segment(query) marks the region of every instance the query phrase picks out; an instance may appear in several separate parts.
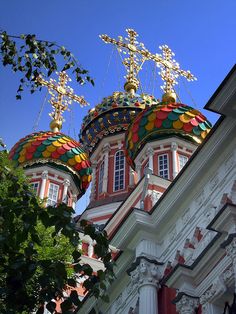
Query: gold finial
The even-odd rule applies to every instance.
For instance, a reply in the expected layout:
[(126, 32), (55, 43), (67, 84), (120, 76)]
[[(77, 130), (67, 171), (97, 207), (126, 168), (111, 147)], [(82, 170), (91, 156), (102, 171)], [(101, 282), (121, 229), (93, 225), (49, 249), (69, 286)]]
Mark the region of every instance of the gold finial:
[[(65, 72), (59, 72), (59, 84), (53, 78), (48, 81), (44, 80), (40, 75), (37, 80), (39, 84), (47, 87), (51, 96), (50, 102), (53, 108), (53, 112), (49, 114), (51, 116), (52, 120), (50, 124), (50, 127), (53, 132), (58, 132), (61, 128), (64, 120), (62, 115), (64, 111), (68, 109), (68, 107), (72, 102), (72, 100), (79, 103), (81, 107), (88, 105), (88, 104), (82, 96), (78, 96), (73, 94), (73, 90), (71, 87), (67, 86), (67, 82), (71, 80)], [(55, 97), (57, 93), (57, 98)]]
[(137, 76), (145, 60), (150, 59), (149, 56), (150, 55), (149, 51), (145, 48), (143, 43), (139, 43), (137, 40), (138, 34), (132, 29), (126, 29), (127, 34), (128, 32), (128, 37), (123, 38), (122, 36), (118, 36), (119, 40), (114, 39), (106, 35), (100, 35), (99, 37), (106, 43), (111, 43), (117, 46), (119, 52), (126, 54), (128, 49), (128, 54), (129, 56), (122, 61), (127, 71), (127, 75), (125, 76), (126, 80), (124, 87), (127, 92), (133, 94), (137, 91), (139, 84), (139, 80), (138, 82)]
[(172, 52), (172, 50), (166, 45), (165, 45), (158, 47), (162, 50), (163, 54), (161, 55), (157, 54), (153, 57), (152, 55), (152, 60), (154, 60), (157, 64), (157, 65), (160, 69), (159, 73), (164, 83), (161, 87), (164, 92), (162, 99), (164, 101), (176, 101), (176, 95), (174, 89), (174, 85), (178, 84), (177, 79), (180, 75), (181, 76), (185, 77), (189, 81), (197, 80), (195, 76), (188, 71), (182, 70), (179, 65), (172, 57), (176, 55)]

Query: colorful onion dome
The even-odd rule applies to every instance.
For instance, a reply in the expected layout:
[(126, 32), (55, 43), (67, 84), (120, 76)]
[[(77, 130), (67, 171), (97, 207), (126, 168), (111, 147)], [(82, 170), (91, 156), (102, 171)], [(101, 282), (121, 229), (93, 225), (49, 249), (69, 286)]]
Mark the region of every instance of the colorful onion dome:
[(65, 135), (59, 132), (53, 132), (49, 131), (45, 132), (41, 131), (42, 132), (33, 133), (19, 140), (10, 151), (9, 158), (16, 161), (18, 167), (20, 165), (24, 167), (31, 166), (40, 163), (47, 163), (58, 167), (70, 172), (79, 184), (82, 194), (85, 192), (88, 187), (91, 180), (91, 172), (92, 174), (91, 165), (87, 155), (80, 143)]
[(175, 135), (180, 136), (195, 143), (200, 144), (209, 132), (212, 126), (211, 124), (201, 112), (189, 106), (178, 103), (161, 102), (157, 106), (153, 106), (144, 110), (137, 116), (129, 127), (126, 138), (127, 159), (130, 165), (134, 168), (134, 161), (140, 150), (147, 142)]
[(147, 106), (158, 103), (158, 101), (152, 96), (144, 94), (140, 95), (123, 92), (114, 92), (113, 95), (103, 99), (102, 102), (88, 112), (88, 114), (83, 120), (83, 121), (80, 133), (80, 140), (88, 151), (92, 153), (98, 143), (102, 140), (104, 136), (115, 134), (115, 133), (127, 130), (129, 125), (136, 115)]

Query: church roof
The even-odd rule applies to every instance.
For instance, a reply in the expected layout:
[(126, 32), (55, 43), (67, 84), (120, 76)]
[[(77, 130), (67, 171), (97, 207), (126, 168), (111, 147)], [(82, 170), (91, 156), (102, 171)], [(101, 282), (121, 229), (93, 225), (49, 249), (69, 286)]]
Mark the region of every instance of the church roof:
[(144, 94), (140, 95), (137, 94), (133, 95), (127, 92), (116, 92), (110, 96), (103, 99), (101, 103), (94, 108), (88, 111), (88, 115), (84, 117), (80, 133), (80, 139), (86, 149), (91, 153), (93, 152), (95, 148), (98, 144), (104, 137), (109, 135), (113, 135), (122, 131), (126, 131), (128, 127), (132, 121), (137, 115), (140, 111), (154, 104), (159, 102), (152, 96)]
[(79, 142), (76, 141), (60, 132), (44, 131), (33, 133), (19, 140), (10, 151), (9, 158), (17, 162), (17, 166), (31, 166), (40, 163), (50, 163), (55, 165), (60, 168), (63, 167), (67, 169), (79, 182), (82, 193), (86, 190), (91, 180), (91, 171), (92, 173), (90, 162), (87, 154)]
[(175, 135), (180, 136), (195, 143), (200, 144), (209, 132), (212, 126), (205, 116), (199, 111), (189, 106), (180, 103), (164, 102), (160, 102), (159, 104), (145, 109), (134, 119), (127, 132), (126, 140), (127, 156), (128, 161), (134, 168), (134, 161), (140, 150), (147, 142)]

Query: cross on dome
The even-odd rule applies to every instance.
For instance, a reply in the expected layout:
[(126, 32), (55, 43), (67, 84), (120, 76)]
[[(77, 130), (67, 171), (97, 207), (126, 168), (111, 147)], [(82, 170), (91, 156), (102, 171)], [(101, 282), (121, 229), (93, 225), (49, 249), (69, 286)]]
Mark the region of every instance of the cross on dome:
[(53, 132), (57, 132), (61, 129), (62, 125), (63, 119), (62, 115), (65, 110), (69, 110), (68, 108), (72, 101), (79, 103), (81, 107), (88, 105), (83, 96), (79, 96), (73, 93), (73, 89), (71, 87), (67, 86), (67, 82), (71, 80), (65, 71), (59, 73), (59, 82), (51, 78), (49, 81), (44, 80), (40, 75), (37, 79), (39, 84), (47, 87), (51, 95), (51, 99), (49, 101), (53, 107), (53, 111), (49, 115), (51, 116), (52, 120), (50, 124), (50, 127)]
[(117, 46), (118, 50), (126, 54), (130, 55), (124, 59), (122, 63), (123, 63), (127, 71), (127, 75), (125, 76), (126, 82), (124, 87), (127, 92), (135, 93), (138, 88), (139, 82), (137, 76), (145, 60), (150, 59), (150, 52), (145, 48), (144, 44), (137, 41), (138, 33), (132, 29), (126, 29), (127, 34), (128, 32), (128, 37), (123, 38), (122, 36), (118, 36), (119, 40), (114, 39), (106, 35), (100, 35), (99, 37), (106, 43), (111, 43)]
[(184, 70), (180, 69), (179, 63), (176, 62), (173, 58), (175, 55), (172, 51), (167, 45), (164, 45), (159, 47), (162, 51), (163, 53), (162, 55), (158, 54), (155, 55), (153, 59), (154, 60), (161, 71), (159, 73), (164, 83), (161, 87), (165, 94), (164, 95), (168, 95), (175, 94), (174, 87), (174, 85), (178, 84), (177, 79), (180, 75), (184, 77), (189, 81), (197, 80), (195, 76), (188, 70)]
[(106, 35), (100, 35), (99, 37), (106, 43), (111, 43), (117, 46), (118, 50), (126, 54), (128, 49), (128, 57), (124, 59), (122, 63), (124, 64), (128, 73), (125, 77), (126, 78), (125, 89), (128, 92), (135, 93), (138, 88), (139, 84), (137, 77), (138, 73), (141, 69), (143, 64), (146, 60), (151, 60), (155, 62), (160, 69), (159, 74), (164, 83), (161, 87), (164, 92), (163, 100), (171, 100), (175, 101), (176, 97), (174, 87), (177, 83), (177, 78), (181, 76), (185, 77), (189, 81), (197, 80), (196, 79), (193, 74), (190, 73), (190, 71), (182, 70), (177, 62), (173, 58), (174, 54), (170, 48), (166, 45), (158, 47), (162, 50), (162, 54), (153, 54), (145, 48), (144, 43), (139, 43), (136, 39), (138, 36), (137, 32), (132, 29), (125, 29), (128, 34), (128, 38), (124, 38), (124, 40), (122, 36), (118, 36), (119, 40), (114, 39)]

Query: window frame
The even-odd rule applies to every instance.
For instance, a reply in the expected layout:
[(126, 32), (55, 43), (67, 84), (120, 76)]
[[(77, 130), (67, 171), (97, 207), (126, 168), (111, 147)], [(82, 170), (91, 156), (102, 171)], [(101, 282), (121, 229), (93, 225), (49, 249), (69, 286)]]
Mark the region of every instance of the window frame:
[[(169, 161), (169, 154), (167, 153), (162, 153), (164, 154), (159, 154), (158, 157), (158, 176), (163, 177), (161, 178), (168, 179), (169, 181), (170, 176)], [(160, 169), (160, 158), (163, 157), (166, 156), (167, 160), (166, 158), (167, 162), (167, 168), (165, 169)], [(160, 174), (161, 171), (164, 171), (167, 170), (167, 177), (164, 177), (166, 176)]]
[[(114, 162), (113, 179), (113, 192), (117, 192), (121, 191), (125, 189), (125, 155), (123, 150), (119, 150), (115, 153), (114, 158)], [(123, 167), (121, 170), (120, 167), (120, 161), (118, 161), (119, 163), (119, 168), (117, 169), (116, 170), (117, 159), (117, 155), (119, 154), (122, 153), (123, 155)], [(118, 184), (118, 188), (116, 190), (116, 174), (118, 173), (119, 180)], [(123, 182), (121, 183), (120, 179), (122, 170), (123, 172)], [(121, 185), (123, 185), (122, 189), (121, 186)]]
[[(50, 182), (48, 188), (47, 202), (47, 206), (54, 206), (58, 203), (58, 199), (59, 193), (60, 185), (56, 183)], [(50, 198), (49, 199), (50, 189), (51, 186), (56, 187), (57, 187), (57, 189), (56, 200), (54, 200)]]
[[(189, 157), (185, 155), (181, 154), (178, 154), (178, 161), (179, 171), (181, 171), (184, 167), (188, 161), (189, 159)], [(186, 161), (181, 168), (181, 161), (180, 163), (181, 158), (185, 158), (186, 160)]]
[[(36, 195), (38, 195), (40, 183), (40, 181), (33, 181), (35, 182), (30, 182), (30, 186), (32, 187), (33, 191), (35, 191)], [(34, 185), (37, 184), (38, 185), (36, 189)]]

